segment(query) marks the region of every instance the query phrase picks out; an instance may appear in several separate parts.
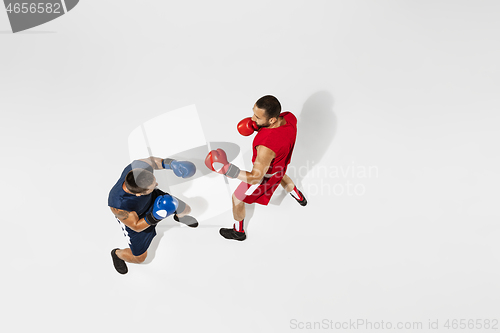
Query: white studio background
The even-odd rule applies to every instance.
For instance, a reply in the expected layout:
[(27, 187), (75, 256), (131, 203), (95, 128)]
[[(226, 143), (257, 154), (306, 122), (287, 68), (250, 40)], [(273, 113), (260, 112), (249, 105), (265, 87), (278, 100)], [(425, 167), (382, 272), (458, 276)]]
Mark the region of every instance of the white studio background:
[[(499, 319), (499, 210), (500, 164), (499, 149), (500, 1), (131, 1), (107, 2), (86, 0), (60, 19), (21, 33), (11, 34), (6, 13), (0, 13), (0, 133), (2, 184), (1, 189), (2, 313), (0, 326), (4, 332), (135, 332), (139, 330), (165, 332), (299, 332), (298, 323), (365, 319), (374, 322), (423, 322), (423, 333), (431, 320), (443, 325), (446, 319)], [(309, 205), (304, 208), (278, 190), (271, 205), (252, 209), (245, 242), (226, 241), (218, 235), (218, 227), (182, 228), (171, 220), (162, 222), (151, 260), (142, 266), (131, 265), (125, 277), (114, 271), (109, 251), (127, 245), (107, 205), (107, 194), (128, 162), (127, 137), (133, 129), (151, 118), (187, 105), (196, 104), (208, 141), (231, 141), (243, 147), (249, 161), (251, 138), (240, 137), (234, 127), (239, 120), (252, 114), (253, 103), (264, 94), (274, 94), (299, 120), (299, 135), (291, 167), (292, 175), (308, 197)], [(229, 211), (220, 217), (220, 227), (229, 227), (233, 220)]]

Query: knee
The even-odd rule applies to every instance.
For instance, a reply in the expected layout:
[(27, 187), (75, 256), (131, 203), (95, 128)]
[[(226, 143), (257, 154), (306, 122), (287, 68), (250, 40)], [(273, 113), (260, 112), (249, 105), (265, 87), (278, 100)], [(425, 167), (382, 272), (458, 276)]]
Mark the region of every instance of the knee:
[(239, 212), (244, 211), (245, 207), (245, 203), (234, 196), (234, 193), (233, 196), (232, 200), (233, 204), (233, 211), (235, 211)]
[(190, 213), (191, 211), (191, 207), (187, 204), (185, 204), (185, 206), (182, 212), (178, 212), (177, 215), (178, 217), (182, 217)]
[(233, 193), (232, 197), (232, 201), (234, 206), (237, 206), (243, 202), (241, 201), (236, 197), (234, 193)]

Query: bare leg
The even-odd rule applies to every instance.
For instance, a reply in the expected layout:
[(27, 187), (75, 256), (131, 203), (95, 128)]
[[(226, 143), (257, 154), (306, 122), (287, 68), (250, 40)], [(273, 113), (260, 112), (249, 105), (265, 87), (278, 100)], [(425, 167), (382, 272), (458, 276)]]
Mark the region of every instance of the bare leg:
[(118, 250), (115, 252), (118, 257), (126, 262), (139, 264), (143, 262), (144, 262), (147, 256), (147, 251), (144, 253), (138, 256), (134, 256), (131, 251), (130, 248), (127, 248), (122, 250)]
[(245, 208), (245, 203), (236, 198), (234, 194), (232, 196), (233, 210), (232, 208), (233, 214), (233, 216), (236, 221), (242, 221), (245, 217), (246, 213)]
[(287, 193), (291, 192), (294, 189), (295, 185), (289, 176), (285, 174), (281, 181), (281, 184)]
[(189, 214), (191, 212), (191, 208), (187, 203), (185, 209), (180, 213), (176, 215), (180, 218), (184, 216)]
[(246, 239), (246, 235), (243, 226), (243, 221), (245, 217), (246, 212), (245, 211), (245, 203), (236, 198), (234, 194), (232, 196), (232, 201), (233, 207), (232, 205), (233, 216), (236, 222), (234, 223), (233, 228), (222, 228), (218, 231), (224, 238), (228, 239), (232, 239), (242, 241)]
[(198, 226), (198, 221), (193, 217), (187, 214), (191, 213), (191, 207), (185, 203), (185, 207), (183, 211), (174, 215), (174, 220), (178, 222), (182, 223), (190, 227), (195, 228)]
[(282, 179), (281, 184), (287, 193), (290, 193), (297, 201), (301, 206), (305, 206), (307, 205), (307, 201), (305, 197), (301, 191), (297, 189), (296, 189), (295, 185), (289, 176), (285, 175)]

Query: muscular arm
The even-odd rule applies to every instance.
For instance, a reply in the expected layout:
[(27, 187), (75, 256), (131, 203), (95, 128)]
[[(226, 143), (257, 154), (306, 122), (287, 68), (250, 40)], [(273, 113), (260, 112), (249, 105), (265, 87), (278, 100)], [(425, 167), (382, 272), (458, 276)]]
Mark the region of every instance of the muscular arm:
[(163, 159), (164, 158), (153, 157), (155, 156), (150, 156), (149, 158), (141, 159), (138, 160), (141, 161), (142, 161), (147, 163), (152, 166), (155, 170), (163, 169), (162, 163)]
[(133, 230), (137, 232), (140, 232), (146, 229), (150, 226), (144, 219), (145, 218), (140, 219), (135, 211), (131, 212), (110, 207), (110, 208), (113, 213), (120, 221)]
[(259, 184), (264, 176), (267, 172), (273, 159), (275, 158), (276, 154), (270, 149), (264, 146), (260, 145), (256, 147), (257, 151), (257, 155), (251, 172), (241, 171), (237, 178), (249, 184)]

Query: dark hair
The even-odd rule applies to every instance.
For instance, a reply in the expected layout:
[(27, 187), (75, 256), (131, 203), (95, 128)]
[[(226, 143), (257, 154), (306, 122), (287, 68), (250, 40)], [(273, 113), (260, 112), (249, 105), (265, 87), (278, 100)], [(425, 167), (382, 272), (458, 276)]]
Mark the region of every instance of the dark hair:
[(267, 95), (262, 97), (256, 102), (256, 106), (260, 109), (264, 109), (266, 114), (267, 118), (270, 119), (274, 117), (276, 118), (280, 116), (281, 110), (281, 105), (277, 98), (271, 95)]
[(125, 180), (125, 185), (128, 190), (134, 194), (141, 194), (147, 191), (149, 186), (155, 181), (154, 175), (150, 171), (143, 169), (133, 169), (126, 175)]

